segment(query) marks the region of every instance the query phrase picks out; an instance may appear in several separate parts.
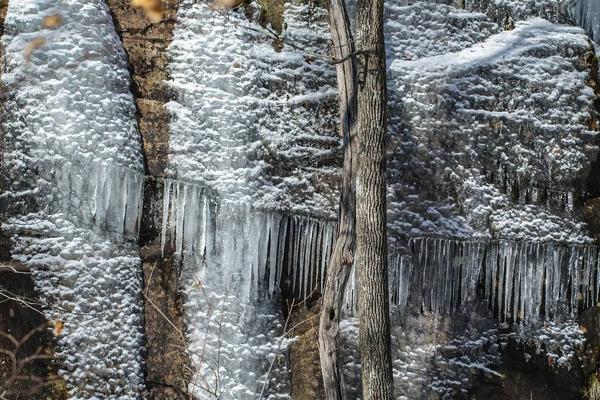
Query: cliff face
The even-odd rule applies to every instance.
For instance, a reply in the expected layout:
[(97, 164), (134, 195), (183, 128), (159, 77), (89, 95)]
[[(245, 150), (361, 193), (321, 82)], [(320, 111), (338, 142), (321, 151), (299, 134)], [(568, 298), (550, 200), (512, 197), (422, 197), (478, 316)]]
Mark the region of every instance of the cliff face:
[[(335, 218), (341, 161), (337, 125), (335, 70), (327, 61), (329, 43), (325, 9), (313, 2), (252, 2), (235, 11), (219, 11), (193, 0), (164, 0), (162, 20), (154, 23), (125, 0), (86, 3), (70, 0), (59, 6), (45, 0), (10, 6), (3, 42), (8, 62), (2, 79), (8, 91), (3, 122), (4, 140), (3, 227), (12, 258), (30, 267), (47, 315), (66, 322), (56, 350), (73, 397), (138, 398), (145, 389), (149, 398), (256, 398), (259, 392), (275, 398), (321, 398), (315, 330), (316, 304), (336, 231)], [(570, 22), (574, 12), (563, 1), (465, 1), (454, 5), (399, 0), (386, 5), (386, 45), (389, 69), (388, 224), (394, 328), (394, 369), (397, 393), (408, 398), (477, 398), (490, 395), (490, 387), (502, 387), (499, 397), (578, 398), (583, 386), (585, 337), (577, 325), (578, 314), (598, 302), (597, 195), (598, 66), (593, 46), (582, 29), (558, 23)], [(342, 339), (349, 394), (360, 393), (353, 279), (349, 285)], [(293, 311), (287, 324), (295, 330), (282, 340), (290, 300), (308, 302)], [(61, 15), (59, 26), (44, 27), (44, 16)], [(99, 360), (88, 372), (86, 359)], [(34, 42), (27, 58), (21, 51)], [(89, 36), (78, 36), (83, 23)]]
[(129, 1), (110, 0), (106, 2), (112, 12), (115, 28), (121, 39), (128, 61), (132, 90), (137, 110), (137, 119), (143, 147), (146, 176), (144, 191), (145, 201), (140, 230), (141, 257), (143, 264), (145, 354), (145, 379), (148, 397), (158, 399), (186, 399), (191, 378), (190, 361), (186, 352), (186, 340), (181, 336), (185, 330), (180, 292), (181, 288), (177, 264), (173, 258), (161, 256), (158, 246), (157, 224), (162, 200), (158, 197), (162, 191), (169, 146), (169, 116), (165, 104), (171, 100), (172, 94), (167, 84), (170, 79), (167, 50), (172, 40), (178, 5), (178, 0), (163, 1), (161, 21), (152, 21), (141, 9), (133, 7)]
[(2, 39), (4, 60), (2, 82), (6, 90), (6, 100), (3, 104), (4, 155), (3, 160), (3, 211), (8, 210), (1, 228), (11, 239), (11, 258), (29, 269), (47, 319), (62, 321), (63, 330), (57, 331), (56, 355), (60, 375), (65, 379), (70, 397), (138, 398), (144, 388), (142, 348), (143, 344), (140, 290), (140, 265), (136, 243), (143, 178), (142, 159), (125, 55), (105, 4), (99, 1), (72, 2), (32, 1), (9, 2)]

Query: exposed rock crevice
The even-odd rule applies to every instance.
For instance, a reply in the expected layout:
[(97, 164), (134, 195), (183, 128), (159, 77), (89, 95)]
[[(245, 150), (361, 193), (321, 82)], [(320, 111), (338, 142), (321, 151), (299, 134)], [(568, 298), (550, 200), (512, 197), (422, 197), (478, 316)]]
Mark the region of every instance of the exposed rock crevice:
[[(161, 203), (162, 185), (160, 179), (146, 178), (144, 193), (145, 198), (140, 233), (140, 242), (144, 276), (144, 303), (146, 350), (146, 382), (148, 399), (187, 399), (187, 389), (189, 381), (189, 359), (185, 351), (185, 330), (182, 303), (180, 295), (179, 266), (172, 257), (162, 257), (162, 251), (156, 251), (156, 242), (159, 238), (160, 227), (157, 222), (162, 210)], [(167, 85), (169, 78), (167, 49), (171, 42), (178, 6), (178, 0), (163, 0), (163, 13), (161, 22), (153, 22), (144, 14), (143, 10), (134, 8), (128, 0), (106, 0), (112, 12), (116, 30), (121, 38), (128, 60), (132, 81), (132, 89), (137, 109), (138, 124), (143, 144), (146, 174), (152, 177), (163, 177), (167, 163), (169, 144), (169, 114), (164, 105), (172, 98)]]

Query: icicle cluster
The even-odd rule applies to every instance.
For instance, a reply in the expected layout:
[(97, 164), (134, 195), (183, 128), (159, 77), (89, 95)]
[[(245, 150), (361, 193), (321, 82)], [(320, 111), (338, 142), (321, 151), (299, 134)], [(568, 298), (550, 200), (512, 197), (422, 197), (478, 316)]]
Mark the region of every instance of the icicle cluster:
[(596, 0), (578, 0), (575, 6), (573, 14), (577, 23), (586, 30), (593, 40), (600, 43), (600, 3)]
[(555, 243), (541, 243), (501, 241), (461, 241), (431, 238), (411, 239), (412, 257), (400, 256), (392, 261), (392, 300), (395, 305), (405, 306), (409, 302), (417, 304), (426, 312), (449, 313), (464, 310), (482, 299), (500, 321), (534, 323), (540, 319), (560, 319), (576, 315), (578, 311), (597, 302), (600, 283), (598, 247), (592, 246), (572, 245), (568, 246)]
[(572, 187), (569, 187), (570, 190), (562, 191), (558, 188), (546, 186), (546, 182), (531, 182), (518, 174), (509, 172), (508, 167), (503, 164), (498, 164), (495, 169), (490, 170), (486, 174), (489, 181), (495, 183), (498, 188), (504, 193), (511, 197), (514, 201), (522, 205), (527, 204), (540, 204), (552, 209), (563, 211), (570, 213), (574, 210), (574, 206), (576, 195)]
[(161, 245), (164, 252), (168, 244), (176, 254), (208, 269), (223, 269), (221, 279), (225, 281), (226, 276), (236, 275), (239, 279), (237, 290), (248, 300), (279, 295), (284, 290), (287, 295), (303, 299), (322, 289), (324, 282), (324, 273), (337, 233), (337, 223), (298, 216), (290, 216), (257, 211), (248, 206), (237, 203), (216, 202), (208, 191), (202, 186), (166, 179), (164, 185)]
[[(535, 323), (539, 318), (558, 319), (574, 315), (582, 308), (596, 303), (600, 282), (598, 248), (593, 246), (504, 241), (469, 241), (438, 238), (416, 238), (409, 241), (410, 255), (390, 255), (390, 291), (392, 304), (404, 307), (410, 302), (419, 305), (423, 311), (439, 313), (460, 312), (483, 300), (500, 321)], [(326, 268), (337, 234), (336, 224), (299, 216), (285, 216), (257, 211), (237, 203), (217, 202), (209, 192), (200, 186), (166, 179), (164, 186), (162, 236), (163, 251), (168, 244), (175, 254), (200, 267), (201, 275), (215, 287), (221, 284), (229, 291), (234, 291), (246, 302), (262, 298), (270, 298), (284, 294), (301, 300), (322, 292)], [(356, 310), (356, 281), (353, 273), (346, 290), (345, 311), (351, 314)]]
[(56, 202), (57, 211), (62, 212), (70, 218), (77, 217), (83, 222), (84, 226), (95, 226), (99, 231), (131, 239), (137, 239), (140, 223), (143, 200), (144, 177), (143, 173), (106, 162), (91, 162), (84, 168), (69, 161), (64, 161), (47, 169), (53, 173), (52, 180), (59, 192), (60, 202)]

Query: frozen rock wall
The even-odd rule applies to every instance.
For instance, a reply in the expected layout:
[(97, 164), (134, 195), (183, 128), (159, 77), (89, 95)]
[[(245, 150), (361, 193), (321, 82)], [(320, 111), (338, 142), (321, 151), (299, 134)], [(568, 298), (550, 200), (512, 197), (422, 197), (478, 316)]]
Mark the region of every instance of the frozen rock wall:
[[(492, 3), (473, 5), (486, 13), (472, 13), (439, 3), (400, 1), (387, 4), (386, 21), (390, 98), (390, 122), (388, 212), (393, 302), (426, 315), (462, 314), (467, 321), (471, 312), (484, 312), (491, 317), (473, 330), (484, 336), (496, 322), (535, 326), (540, 319), (566, 320), (566, 325), (557, 325), (551, 341), (568, 331), (569, 320), (597, 299), (597, 253), (579, 213), (588, 195), (588, 178), (597, 154), (595, 58), (593, 49), (582, 29), (554, 23), (567, 21), (561, 2), (509, 4), (511, 19), (491, 17)], [(189, 316), (208, 320), (213, 332), (203, 338), (201, 325), (192, 323), (187, 333), (199, 350), (214, 342), (234, 353), (243, 346), (256, 321), (245, 320), (243, 306), (230, 304), (232, 291), (255, 312), (265, 306), (262, 299), (276, 297), (286, 288), (302, 300), (320, 285), (323, 260), (336, 229), (316, 220), (335, 216), (339, 159), (339, 138), (335, 137), (333, 69), (317, 56), (327, 54), (326, 27), (318, 23), (322, 10), (291, 4), (286, 6), (283, 49), (271, 37), (248, 28), (255, 4), (248, 8), (244, 17), (240, 12), (223, 13), (183, 2), (171, 50), (174, 99), (168, 106), (172, 114), (171, 151), (163, 201), (163, 245), (188, 260), (186, 272), (198, 275), (195, 286), (210, 287), (206, 294), (187, 289)], [(442, 395), (457, 376), (465, 382), (454, 388), (461, 394), (467, 389), (471, 369), (495, 375), (497, 336), (492, 332), (486, 340), (458, 337), (463, 327), (423, 345), (410, 373), (432, 367), (424, 384)], [(475, 354), (471, 359), (455, 359), (450, 370), (439, 371), (427, 364), (442, 340), (450, 340)], [(411, 363), (411, 351), (397, 350), (399, 392), (415, 394), (401, 383), (415, 377), (400, 370)], [(249, 396), (258, 389), (248, 383), (254, 375), (244, 374), (223, 386)], [(235, 330), (218, 340), (219, 321), (228, 321)], [(207, 316), (207, 302), (235, 312)], [(260, 352), (248, 352), (252, 373), (260, 369)], [(349, 285), (346, 307), (351, 313), (355, 305), (353, 281)], [(273, 348), (277, 330), (269, 326), (270, 337), (258, 347)], [(581, 333), (575, 329), (564, 343), (580, 343)], [(306, 51), (284, 44), (290, 39)], [(438, 366), (450, 362), (448, 357), (440, 356)], [(301, 214), (304, 218), (281, 216), (285, 213)], [(538, 18), (520, 22), (533, 14), (554, 22)], [(190, 62), (199, 73), (188, 74)], [(299, 21), (310, 21), (310, 30)], [(349, 370), (357, 360), (348, 359)]]
[[(267, 34), (256, 31), (256, 24), (240, 13), (217, 12), (206, 5), (183, 0), (180, 4), (170, 55), (171, 88), (176, 96), (167, 106), (172, 115), (170, 149), (167, 173), (174, 181), (166, 181), (163, 208), (163, 234), (163, 249), (170, 239), (176, 254), (181, 254), (189, 281), (186, 287), (189, 335), (193, 352), (207, 356), (193, 358), (198, 366), (194, 393), (202, 398), (207, 395), (201, 384), (216, 387), (214, 369), (237, 370), (240, 374), (220, 373), (218, 381), (224, 397), (234, 399), (254, 398), (260, 393), (270, 362), (277, 354), (283, 322), (278, 307), (263, 301), (259, 293), (277, 297), (281, 294), (279, 282), (286, 281), (292, 291), (302, 296), (320, 284), (324, 265), (334, 232), (332, 223), (315, 221), (310, 218), (331, 219), (335, 214), (335, 193), (338, 183), (340, 159), (336, 123), (335, 73), (323, 59), (327, 45), (325, 10), (314, 6), (286, 4), (284, 40), (293, 42), (306, 51), (280, 45)], [(269, 378), (268, 397), (289, 393), (288, 369), (280, 353)], [(214, 305), (215, 312), (206, 315), (206, 301)], [(258, 12), (257, 4), (247, 7), (248, 16)], [(199, 277), (203, 290), (194, 289), (194, 277)], [(305, 216), (288, 218), (284, 212)], [(262, 326), (263, 335), (255, 335)]]
[(140, 264), (136, 246), (131, 241), (137, 239), (143, 180), (142, 159), (125, 55), (104, 2), (72, 0), (57, 2), (50, 0), (10, 1), (2, 40), (5, 65), (2, 80), (7, 92), (7, 101), (3, 104), (5, 149), (3, 169), (8, 172), (0, 199), (8, 216), (1, 228), (12, 237), (12, 258), (29, 265), (49, 319), (62, 321), (65, 327), (58, 338), (57, 353), (60, 375), (66, 379), (70, 398), (138, 399), (143, 388), (140, 277)]

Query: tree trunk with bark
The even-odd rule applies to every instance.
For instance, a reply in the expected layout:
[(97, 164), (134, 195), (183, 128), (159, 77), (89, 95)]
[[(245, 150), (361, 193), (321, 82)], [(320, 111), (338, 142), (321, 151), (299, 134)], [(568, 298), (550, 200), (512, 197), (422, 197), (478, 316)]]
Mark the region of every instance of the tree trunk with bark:
[(340, 117), (340, 133), (343, 139), (343, 147), (344, 157), (342, 187), (340, 198), (338, 237), (327, 270), (327, 277), (322, 299), (322, 313), (320, 318), (319, 339), (319, 352), (325, 393), (328, 400), (340, 400), (345, 398), (342, 372), (338, 356), (338, 340), (339, 324), (344, 292), (351, 271), (355, 246), (355, 179), (357, 166), (356, 121), (357, 116), (356, 101), (356, 62), (354, 54), (354, 47), (348, 15), (343, 0), (331, 0), (329, 7), (329, 19), (332, 42), (332, 57), (337, 60), (344, 60), (336, 64)]
[(358, 275), (359, 347), (362, 363), (363, 400), (393, 400), (393, 385), (390, 346), (390, 327), (387, 255), (386, 202), (386, 157), (385, 150), (387, 119), (386, 63), (383, 30), (383, 0), (358, 0), (356, 12), (356, 47), (361, 56), (361, 69), (359, 73), (358, 100), (358, 132), (360, 165), (357, 172), (356, 193), (356, 227), (357, 231), (356, 246), (356, 267)]

